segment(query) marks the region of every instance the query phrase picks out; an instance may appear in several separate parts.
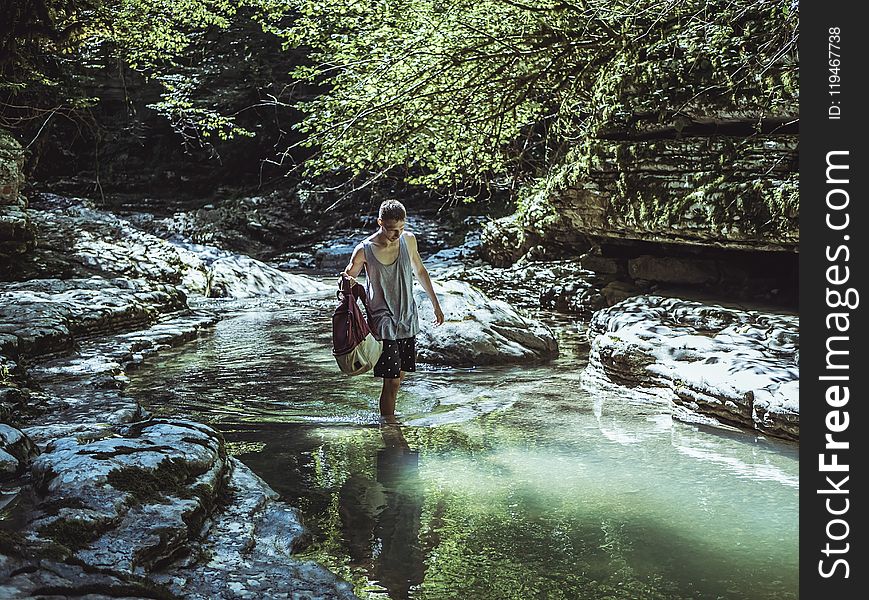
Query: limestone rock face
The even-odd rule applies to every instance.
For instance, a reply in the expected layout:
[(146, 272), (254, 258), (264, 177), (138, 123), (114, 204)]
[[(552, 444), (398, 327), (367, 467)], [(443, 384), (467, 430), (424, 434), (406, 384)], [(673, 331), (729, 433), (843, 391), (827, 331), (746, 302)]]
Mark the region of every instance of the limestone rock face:
[(786, 315), (737, 310), (672, 298), (653, 296), (635, 296), (596, 313), (591, 321), (589, 335), (593, 337), (588, 369), (589, 376), (602, 378), (616, 384), (652, 388), (667, 396), (675, 403), (700, 413), (776, 436), (791, 439), (799, 439), (799, 418), (798, 317)]
[(29, 219), (26, 198), (19, 193), (23, 182), (24, 148), (7, 132), (0, 129), (0, 258), (12, 256), (26, 252), (34, 247), (36, 229)]
[(434, 314), (427, 296), (421, 288), (414, 289), (422, 330), (417, 339), (419, 357), (422, 362), (463, 366), (544, 360), (556, 357), (558, 353), (557, 341), (552, 331), (540, 322), (524, 317), (504, 301), (489, 298), (466, 282), (456, 281), (444, 281), (434, 284), (446, 321), (439, 328), (433, 325)]
[(50, 539), (69, 548), (85, 562), (102, 568), (142, 574), (182, 553), (189, 539), (196, 534), (222, 491), (228, 465), (221, 439), (211, 428), (191, 422), (156, 420), (119, 428), (116, 435), (92, 441), (75, 437), (60, 438), (49, 443), (44, 453), (33, 462), (32, 471), (36, 487), (42, 494), (43, 514), (36, 514), (26, 528), (33, 536)]
[(798, 246), (797, 124), (799, 120), (798, 12), (790, 2), (758, 2), (738, 6), (717, 0), (707, 3), (705, 19), (674, 20), (672, 27), (654, 28), (606, 58), (606, 68), (598, 74), (588, 89), (594, 108), (572, 146), (564, 152), (538, 182), (524, 190), (515, 222), (521, 231), (505, 244), (503, 235), (484, 238), (485, 253), (499, 264), (512, 253), (523, 253), (529, 238), (551, 246), (570, 244), (570, 235), (586, 234), (596, 245), (651, 242), (693, 247), (795, 253)]
[(548, 194), (544, 192), (536, 201), (550, 204), (564, 226), (598, 238), (614, 238), (738, 249), (797, 251), (798, 230), (797, 136), (758, 136), (745, 139), (721, 136), (671, 140), (615, 142), (601, 139), (592, 143), (586, 161), (586, 176)]
[(349, 583), (340, 580), (333, 574), (314, 562), (301, 561), (291, 556), (310, 545), (310, 533), (302, 526), (299, 511), (278, 501), (278, 494), (241, 462), (230, 458), (231, 474), (226, 483), (226, 495), (233, 499), (232, 503), (213, 515), (207, 526), (206, 533), (198, 544), (199, 559), (170, 572), (154, 573), (152, 578), (182, 597), (205, 600), (220, 596), (244, 598), (299, 598), (352, 600), (356, 598)]

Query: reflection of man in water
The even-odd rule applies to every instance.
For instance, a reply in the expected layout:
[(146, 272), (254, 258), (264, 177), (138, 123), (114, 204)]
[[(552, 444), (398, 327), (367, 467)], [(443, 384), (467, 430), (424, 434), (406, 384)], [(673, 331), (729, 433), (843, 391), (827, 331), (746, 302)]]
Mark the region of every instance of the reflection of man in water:
[(365, 565), (370, 574), (386, 589), (393, 600), (408, 599), (412, 587), (422, 582), (425, 571), (419, 536), (422, 501), (418, 480), (418, 453), (410, 449), (398, 424), (388, 424), (381, 427), (384, 447), (377, 452), (377, 481), (373, 482), (361, 476), (352, 476), (342, 487), (340, 493), (340, 510), (344, 534), (353, 563)]
[(419, 331), (417, 308), (412, 291), (413, 277), (415, 275), (431, 300), (437, 325), (444, 323), (444, 316), (428, 273), (420, 257), (415, 236), (405, 229), (406, 210), (400, 202), (388, 199), (380, 205), (378, 222), (379, 229), (355, 248), (343, 275), (353, 283), (364, 267), (367, 279), (366, 287), (369, 324), (376, 339), (383, 341), (383, 352), (373, 371), (374, 376), (384, 378), (380, 399), (380, 414), (388, 421), (394, 421), (396, 399), (401, 382), (406, 372), (415, 371), (416, 352), (415, 337)]

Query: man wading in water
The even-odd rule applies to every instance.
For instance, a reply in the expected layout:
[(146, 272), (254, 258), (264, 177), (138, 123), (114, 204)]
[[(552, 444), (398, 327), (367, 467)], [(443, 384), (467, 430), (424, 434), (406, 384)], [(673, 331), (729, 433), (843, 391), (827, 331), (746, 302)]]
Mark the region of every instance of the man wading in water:
[(399, 201), (387, 200), (380, 205), (377, 231), (355, 247), (349, 263), (342, 274), (353, 283), (364, 266), (367, 279), (366, 289), (371, 330), (374, 337), (383, 341), (383, 351), (373, 371), (375, 377), (384, 378), (380, 399), (380, 413), (387, 422), (395, 422), (395, 407), (398, 391), (405, 373), (415, 371), (416, 352), (415, 337), (419, 332), (418, 314), (412, 291), (414, 273), (432, 302), (436, 325), (444, 323), (444, 316), (427, 271), (418, 252), (417, 240), (411, 232), (405, 230), (406, 209)]

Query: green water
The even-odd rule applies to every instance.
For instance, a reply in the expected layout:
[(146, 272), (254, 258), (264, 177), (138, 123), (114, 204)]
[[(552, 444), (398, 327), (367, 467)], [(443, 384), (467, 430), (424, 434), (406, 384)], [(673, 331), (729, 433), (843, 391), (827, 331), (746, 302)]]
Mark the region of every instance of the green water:
[(579, 381), (587, 347), (578, 325), (554, 316), (548, 317), (559, 332), (562, 356), (548, 365), (419, 370), (406, 381), (397, 404), (402, 426), (379, 426), (376, 411), (379, 381), (368, 375), (350, 379), (339, 373), (329, 352), (329, 318), (332, 300), (308, 298), (250, 307), (223, 320), (209, 336), (163, 354), (134, 375), (129, 391), (155, 413), (187, 416), (213, 425), (224, 432), (229, 450), (265, 479), (285, 500), (301, 509), (316, 543), (302, 556), (320, 561), (353, 583), (359, 597), (438, 599), (743, 599), (798, 598), (798, 448), (793, 443), (672, 421), (667, 405), (622, 392), (586, 392)]

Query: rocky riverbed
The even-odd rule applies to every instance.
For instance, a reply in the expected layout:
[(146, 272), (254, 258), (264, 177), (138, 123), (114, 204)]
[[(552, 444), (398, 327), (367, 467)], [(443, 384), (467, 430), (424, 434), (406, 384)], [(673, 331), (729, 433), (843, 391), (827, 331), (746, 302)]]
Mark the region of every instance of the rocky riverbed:
[[(131, 370), (153, 353), (207, 333), (221, 313), (191, 308), (190, 300), (206, 296), (237, 299), (305, 294), (321, 297), (332, 293), (332, 286), (305, 274), (285, 272), (250, 257), (177, 239), (173, 243), (138, 228), (129, 220), (97, 209), (86, 201), (44, 195), (27, 210), (42, 243), (5, 273), (16, 281), (0, 282), (0, 408), (4, 420), (0, 434), (0, 460), (5, 526), (0, 547), (0, 589), (5, 597), (94, 594), (135, 597), (264, 597), (353, 598), (351, 587), (317, 564), (295, 560), (292, 556), (311, 540), (295, 509), (279, 501), (276, 493), (239, 461), (227, 455), (221, 434), (208, 426), (180, 419), (155, 419), (123, 392)], [(438, 337), (427, 329), (420, 341), (420, 357), (431, 362), (472, 364), (476, 361), (541, 361), (558, 353), (553, 333), (546, 327), (459, 281), (442, 283), (449, 336)]]
[[(27, 219), (36, 229), (39, 245), (5, 267), (0, 297), (0, 503), (6, 522), (0, 537), (0, 592), (5, 597), (95, 594), (132, 597), (264, 597), (353, 598), (353, 589), (321, 566), (292, 558), (311, 541), (299, 514), (242, 463), (228, 455), (221, 435), (211, 427), (179, 418), (154, 418), (123, 391), (136, 366), (153, 354), (205, 334), (221, 318), (223, 305), (198, 301), (208, 297), (230, 300), (234, 311), (250, 299), (286, 295), (325, 302), (333, 292), (332, 276), (346, 261), (361, 230), (348, 231), (314, 249), (277, 256), (271, 264), (221, 248), (204, 245), (154, 227), (154, 220), (110, 214), (85, 201), (44, 194), (27, 208)], [(555, 334), (532, 316), (538, 308), (557, 309), (587, 320), (591, 353), (585, 380), (590, 389), (601, 385), (628, 393), (652, 393), (670, 398), (675, 418), (704, 419), (790, 439), (799, 438), (798, 371), (798, 329), (796, 317), (648, 295), (594, 256), (553, 261), (533, 252), (502, 268), (482, 262), (479, 228), (471, 230), (462, 244), (447, 249), (435, 223), (415, 221), (446, 316), (446, 324), (433, 329), (430, 305), (421, 288), (415, 293), (424, 326), (418, 341), (420, 361), (434, 365), (464, 366), (548, 361), (559, 353)]]

